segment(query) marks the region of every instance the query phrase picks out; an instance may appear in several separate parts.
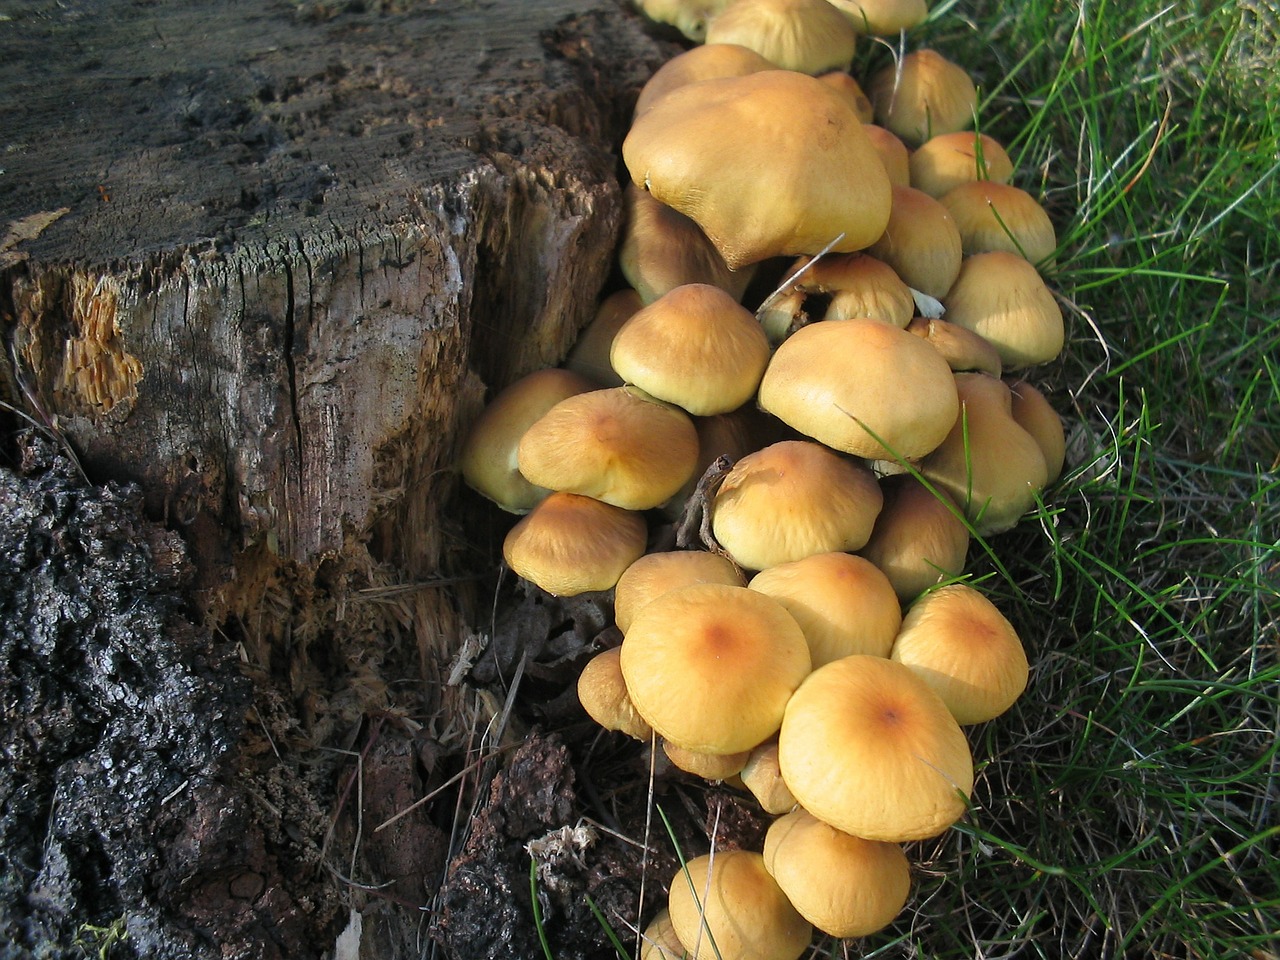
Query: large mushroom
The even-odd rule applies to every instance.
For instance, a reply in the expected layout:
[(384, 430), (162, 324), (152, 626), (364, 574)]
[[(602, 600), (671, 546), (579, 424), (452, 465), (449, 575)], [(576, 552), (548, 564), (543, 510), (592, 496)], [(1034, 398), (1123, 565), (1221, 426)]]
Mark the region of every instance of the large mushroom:
[(690, 84), (668, 93), (636, 119), (623, 144), (623, 156), (633, 182), (697, 222), (731, 269), (779, 255), (815, 254), (834, 241), (837, 253), (864, 249), (879, 237), (889, 220), (890, 196), (888, 177), (851, 106), (841, 93), (812, 77), (783, 69)]

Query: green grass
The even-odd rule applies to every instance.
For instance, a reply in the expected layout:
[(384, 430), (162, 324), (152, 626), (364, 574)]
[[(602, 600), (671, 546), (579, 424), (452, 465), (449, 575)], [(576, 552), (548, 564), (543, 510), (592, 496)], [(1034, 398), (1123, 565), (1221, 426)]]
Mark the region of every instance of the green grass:
[[(1020, 630), (1033, 662), (1032, 686), (1012, 712), (972, 733), (980, 768), (970, 817), (937, 841), (915, 847), (920, 879), (908, 910), (891, 929), (863, 944), (865, 956), (999, 956), (1273, 957), (1280, 909), (1277, 744), (1280, 722), (1280, 282), (1280, 90), (1274, 41), (1277, 19), (1263, 2), (1189, 11), (1190, 4), (1025, 1), (940, 7), (921, 37), (972, 69), (982, 85), (982, 129), (1007, 145), (1019, 168), (1014, 182), (1042, 198), (1059, 228), (1060, 251), (1045, 276), (1067, 303), (1070, 340), (1064, 358), (1034, 376), (1065, 417), (1071, 448), (1067, 475), (1047, 493), (1040, 516), (989, 542), (1008, 574), (985, 577), (984, 586)], [(996, 569), (975, 550), (971, 573), (980, 578)]]
[[(1280, 276), (1280, 16), (1276, 0), (1252, 0), (1228, 5), (1072, 0), (955, 3), (935, 3), (931, 22), (908, 39), (908, 47), (932, 45), (971, 70), (980, 85), (982, 130), (1005, 144), (1018, 167), (1014, 182), (1042, 200), (1059, 229), (1059, 251), (1043, 273), (1063, 301), (1070, 337), (1062, 359), (1031, 374), (1065, 418), (1069, 443), (1067, 472), (1045, 495), (1038, 516), (972, 550), (970, 571), (1017, 627), (1033, 663), (1029, 691), (1008, 715), (970, 731), (978, 770), (970, 814), (940, 838), (910, 847), (918, 879), (907, 909), (889, 930), (857, 943), (817, 942), (818, 957), (1077, 957), (1276, 958), (1280, 903)], [(890, 54), (881, 44), (864, 61), (866, 76)]]

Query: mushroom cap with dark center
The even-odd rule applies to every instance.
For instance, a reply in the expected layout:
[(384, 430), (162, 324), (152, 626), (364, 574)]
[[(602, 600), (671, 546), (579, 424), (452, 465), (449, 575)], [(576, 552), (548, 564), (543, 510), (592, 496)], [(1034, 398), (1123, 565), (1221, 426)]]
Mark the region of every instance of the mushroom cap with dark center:
[(811, 669), (808, 648), (798, 624), (775, 600), (745, 588), (718, 584), (697, 584), (668, 592), (645, 605), (633, 619), (622, 645), (622, 671), (632, 700), (641, 716), (664, 738), (687, 749), (707, 753), (726, 754), (749, 750), (775, 734), (788, 698)]
[(973, 785), (972, 757), (965, 736), (941, 699), (911, 669), (887, 659), (859, 654), (829, 663), (810, 674), (788, 703), (779, 737), (779, 759), (783, 777), (799, 803), (821, 820), (845, 832), (865, 838), (895, 842), (928, 838), (940, 833), (962, 816)]

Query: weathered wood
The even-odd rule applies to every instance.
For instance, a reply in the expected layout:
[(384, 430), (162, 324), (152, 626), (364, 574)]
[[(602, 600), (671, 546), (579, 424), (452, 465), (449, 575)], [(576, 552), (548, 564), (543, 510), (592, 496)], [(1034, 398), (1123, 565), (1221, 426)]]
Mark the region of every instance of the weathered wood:
[(432, 570), (439, 549), (420, 504), (442, 502), (457, 435), (490, 388), (559, 358), (589, 313), (607, 273), (619, 216), (614, 154), (634, 92), (660, 54), (634, 21), (605, 0), (421, 3), (117, 3), (20, 3), (0, 27), (0, 89), (10, 106), (0, 191), (0, 224), (25, 224), (39, 235), (9, 245), (3, 295), (14, 378), (44, 415), (56, 416), (93, 476), (140, 481), (153, 508), (191, 531), (203, 566), (258, 542), (294, 562), (312, 563), (383, 522), (401, 530), (396, 559), (412, 571)]
[[(637, 89), (670, 50), (649, 37), (626, 4), (605, 0), (357, 0), (301, 3), (182, 0), (14, 0), (0, 19), (0, 329), (5, 345), (0, 397), (70, 440), (91, 479), (137, 481), (153, 515), (181, 533), (195, 559), (206, 617), (185, 632), (154, 629), (135, 647), (128, 617), (86, 679), (62, 666), (100, 636), (93, 616), (58, 635), (60, 661), (35, 659), (11, 689), (44, 689), (50, 670), (83, 691), (75, 744), (42, 739), (0, 787), (20, 792), (35, 833), (0, 851), (6, 889), (21, 890), (30, 877), (54, 878), (0, 919), (22, 933), (13, 955), (80, 956), (71, 942), (80, 924), (124, 924), (139, 955), (166, 957), (298, 957), (329, 955), (351, 911), (343, 956), (421, 957), (424, 916), (440, 884), (450, 836), (422, 798), (445, 788), (503, 699), (445, 684), (452, 660), (466, 666), (466, 597), (435, 580), (496, 564), (454, 541), (466, 503), (451, 463), (458, 441), (489, 391), (559, 357), (589, 315), (610, 268), (621, 208), (616, 155)], [(154, 545), (132, 542), (133, 518), (114, 539), (41, 519), (25, 506), (12, 535), (49, 528), (56, 562), (25, 553), (13, 579), (53, 574), (94, 594), (115, 568), (97, 556), (123, 556), (144, 572)], [(143, 665), (118, 678), (117, 663), (184, 664), (207, 646), (219, 659), (187, 700), (168, 696)], [(59, 806), (104, 749), (154, 772), (144, 784), (119, 762), (115, 779), (91, 778), (93, 807)], [(154, 716), (187, 741), (216, 745), (187, 764), (158, 757)], [(134, 573), (104, 610), (134, 610), (129, 592), (180, 588)], [(16, 739), (35, 708), (18, 699), (5, 717)], [(35, 643), (17, 623), (4, 642), (22, 652)], [(36, 588), (23, 616), (43, 622)], [(61, 466), (56, 489), (76, 486)], [(86, 859), (63, 870), (69, 849)]]

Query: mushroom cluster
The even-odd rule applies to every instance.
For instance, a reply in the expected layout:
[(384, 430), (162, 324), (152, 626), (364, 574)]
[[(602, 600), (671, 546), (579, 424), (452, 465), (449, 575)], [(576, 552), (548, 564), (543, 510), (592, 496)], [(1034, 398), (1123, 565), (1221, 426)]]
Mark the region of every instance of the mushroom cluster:
[(1038, 270), (1058, 245), (1050, 219), (1032, 196), (1012, 184), (1017, 170), (997, 140), (971, 129), (979, 100), (968, 73), (934, 49), (913, 49), (860, 84), (850, 74), (861, 37), (910, 30), (926, 17), (923, 0), (708, 0), (636, 4), (699, 44), (664, 64), (641, 91), (622, 155), (630, 178), (618, 268), (629, 286), (606, 297), (562, 369), (534, 372), (493, 398), (466, 439), (460, 465), (467, 484), (520, 519), (504, 539), (504, 560), (520, 577), (555, 595), (611, 590), (620, 643), (595, 655), (577, 686), (584, 710), (603, 727), (660, 745), (676, 768), (748, 790), (775, 821), (760, 852), (726, 851), (693, 861), (670, 883), (670, 906), (645, 935), (647, 956), (712, 956), (712, 942), (736, 956), (796, 958), (817, 929), (837, 937), (864, 936), (890, 923), (909, 898), (910, 872), (901, 844), (938, 835), (966, 812), (974, 762), (962, 727), (999, 717), (1027, 687), (1028, 661), (1015, 629), (980, 591), (961, 581), (970, 540), (1011, 529), (1063, 469), (1063, 423), (1024, 371), (1057, 358), (1064, 345), (1063, 316)]

